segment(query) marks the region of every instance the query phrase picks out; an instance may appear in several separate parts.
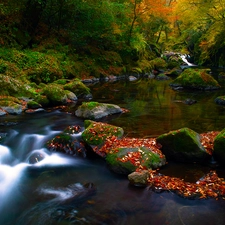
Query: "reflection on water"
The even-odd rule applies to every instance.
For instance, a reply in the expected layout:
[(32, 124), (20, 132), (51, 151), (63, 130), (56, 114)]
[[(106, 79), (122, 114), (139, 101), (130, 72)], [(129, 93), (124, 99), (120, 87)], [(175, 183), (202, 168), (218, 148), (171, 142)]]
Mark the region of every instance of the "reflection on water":
[[(71, 108), (71, 114), (60, 111), (47, 112), (38, 114), (16, 116), (0, 117), (0, 124), (4, 124), (5, 120), (16, 122), (13, 126), (0, 126), (0, 132), (7, 133), (6, 139), (0, 144), (0, 224), (9, 225), (38, 225), (51, 224), (55, 225), (78, 224), (134, 225), (138, 224), (155, 225), (161, 224), (174, 225), (205, 225), (210, 224), (223, 225), (225, 204), (223, 200), (217, 200), (212, 199), (197, 201), (183, 199), (170, 192), (166, 193), (155, 193), (147, 188), (138, 188), (130, 186), (126, 177), (116, 175), (109, 171), (103, 159), (95, 158), (87, 159), (73, 158), (59, 154), (51, 154), (43, 146), (45, 142), (69, 126), (76, 125), (83, 127), (83, 121), (73, 116), (75, 108)], [(213, 101), (216, 96), (221, 95), (223, 91), (211, 92), (175, 92), (168, 87), (168, 81), (142, 80), (130, 83), (123, 81), (116, 83), (98, 84), (91, 87), (95, 101), (114, 103), (130, 110), (129, 113), (108, 117), (101, 120), (124, 128), (127, 136), (134, 137), (151, 137), (168, 131), (186, 126), (198, 132), (203, 132), (223, 129), (225, 125), (225, 108), (217, 105)], [(169, 163), (166, 167), (162, 168), (161, 172), (167, 175), (171, 175), (183, 178), (188, 181), (195, 182), (212, 168), (205, 166)], [(180, 101), (187, 98), (192, 98), (198, 101), (193, 105), (186, 105)], [(224, 169), (219, 169), (220, 176), (224, 177)], [(86, 184), (94, 184), (94, 189)]]

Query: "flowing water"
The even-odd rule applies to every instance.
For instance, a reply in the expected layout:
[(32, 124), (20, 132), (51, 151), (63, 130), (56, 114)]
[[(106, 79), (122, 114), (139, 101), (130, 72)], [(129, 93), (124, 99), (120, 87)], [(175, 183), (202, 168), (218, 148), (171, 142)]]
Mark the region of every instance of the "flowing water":
[[(72, 157), (56, 153), (50, 153), (43, 147), (46, 142), (70, 125), (78, 125), (83, 126), (83, 121), (73, 115), (77, 106), (70, 106), (69, 113), (59, 110), (47, 111), (42, 113), (2, 117), (0, 119), (0, 133), (6, 133), (6, 138), (1, 141), (0, 150), (0, 225), (41, 225), (93, 224), (154, 225), (162, 224), (173, 225), (205, 225), (209, 224), (224, 225), (225, 201), (212, 199), (202, 200), (189, 200), (179, 197), (172, 193), (156, 193), (146, 188), (139, 188), (130, 186), (126, 177), (117, 175), (109, 171), (103, 159), (97, 157), (83, 158)], [(225, 107), (214, 104), (214, 98), (220, 95), (225, 94), (223, 90), (212, 92), (189, 92), (183, 91), (175, 92), (169, 88), (169, 81), (145, 80), (131, 82), (123, 81), (112, 83), (97, 84), (90, 87), (95, 101), (118, 104), (122, 107), (129, 109), (128, 113), (112, 116), (101, 120), (124, 128), (126, 137), (155, 137), (160, 134), (183, 127), (188, 127), (200, 133), (215, 130), (222, 130), (225, 126)], [(211, 166), (187, 165), (169, 162), (161, 171), (162, 173), (183, 178), (188, 181), (195, 182), (211, 170)], [(198, 101), (195, 105), (187, 105), (180, 101), (190, 97)], [(217, 171), (220, 177), (225, 177), (224, 169), (219, 167)]]

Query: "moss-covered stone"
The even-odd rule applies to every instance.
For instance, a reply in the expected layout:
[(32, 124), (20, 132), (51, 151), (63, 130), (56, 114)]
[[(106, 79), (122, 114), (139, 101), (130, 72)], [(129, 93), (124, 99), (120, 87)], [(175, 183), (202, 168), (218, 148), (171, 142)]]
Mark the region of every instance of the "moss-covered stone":
[(194, 131), (188, 128), (182, 128), (178, 130), (171, 131), (168, 133), (160, 135), (156, 140), (160, 145), (162, 145), (161, 151), (165, 154), (167, 158), (173, 160), (183, 162), (204, 162), (204, 161), (209, 159), (211, 157), (210, 156), (202, 145), (200, 141), (200, 135)]
[(30, 109), (36, 109), (42, 107), (40, 104), (35, 101), (32, 100), (27, 102), (27, 107)]
[(85, 128), (86, 128), (82, 134), (82, 137), (85, 142), (89, 145), (93, 145), (96, 146), (101, 145), (105, 142), (106, 138), (113, 136), (120, 138), (122, 137), (124, 132), (122, 128), (108, 124), (99, 122), (95, 122), (90, 120), (85, 120)]
[(78, 98), (81, 97), (85, 96), (89, 94), (90, 94), (90, 89), (78, 79), (75, 79), (70, 82), (64, 85), (64, 89), (67, 90), (71, 91), (71, 92), (75, 93), (75, 94)]
[(86, 150), (83, 143), (78, 141), (79, 140), (74, 139), (72, 135), (66, 133), (62, 133), (57, 135), (52, 139), (50, 140), (46, 143), (46, 147), (49, 151), (54, 152), (59, 152), (64, 153), (75, 156), (80, 156), (85, 157), (86, 155)]
[(155, 169), (160, 167), (163, 165), (165, 165), (166, 161), (165, 157), (161, 158), (158, 154), (151, 151), (151, 149), (144, 147), (132, 148), (120, 147), (122, 148), (113, 149), (108, 153), (106, 157), (106, 161), (110, 169), (115, 172), (119, 174), (128, 174), (133, 172), (139, 168), (150, 169), (150, 168), (154, 168)]
[(65, 91), (62, 86), (55, 84), (50, 84), (46, 86), (43, 90), (43, 94), (47, 96), (48, 100), (49, 100), (51, 105), (56, 105), (65, 104), (67, 101), (67, 97)]
[(213, 154), (216, 160), (221, 163), (221, 165), (225, 166), (225, 129), (223, 129), (216, 137), (214, 140), (214, 150)]
[(23, 110), (22, 102), (18, 99), (14, 97), (6, 96), (1, 96), (0, 99), (0, 108), (10, 114), (21, 114)]
[(176, 87), (174, 88), (181, 87), (189, 89), (209, 90), (211, 90), (219, 89), (220, 87), (220, 86), (216, 80), (210, 75), (208, 74), (208, 70), (206, 69), (194, 69), (190, 68), (185, 70), (169, 85), (172, 87)]
[(36, 96), (35, 96), (34, 100), (43, 107), (46, 107), (50, 105), (50, 102), (48, 98), (46, 97), (48, 96), (42, 95), (38, 95)]
[(118, 106), (113, 104), (102, 103), (94, 102), (83, 102), (81, 106), (80, 105), (76, 111), (75, 110), (75, 115), (82, 118), (89, 119), (99, 119), (106, 116), (118, 113), (122, 113), (122, 109)]
[(5, 95), (19, 97), (25, 96), (28, 97), (33, 97), (35, 96), (35, 92), (33, 88), (26, 83), (19, 80), (6, 75), (0, 74), (0, 95)]

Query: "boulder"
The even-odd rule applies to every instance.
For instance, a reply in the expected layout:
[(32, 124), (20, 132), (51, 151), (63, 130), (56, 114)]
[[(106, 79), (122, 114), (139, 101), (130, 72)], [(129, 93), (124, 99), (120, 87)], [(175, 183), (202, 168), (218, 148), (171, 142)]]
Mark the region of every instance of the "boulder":
[(90, 89), (83, 83), (82, 82), (82, 81), (78, 79), (75, 79), (70, 82), (64, 85), (64, 90), (68, 90), (72, 92), (79, 98), (84, 98), (88, 95), (90, 95)]
[(182, 88), (190, 89), (205, 90), (215, 90), (220, 88), (221, 87), (215, 79), (209, 74), (207, 69), (196, 69), (191, 68), (184, 70), (170, 85), (173, 89)]
[(86, 151), (85, 147), (83, 143), (77, 140), (71, 135), (64, 133), (60, 133), (46, 143), (46, 147), (49, 151), (54, 152), (59, 152), (74, 156), (79, 156), (86, 157)]
[(113, 136), (119, 138), (120, 138), (123, 136), (124, 132), (122, 128), (105, 123), (92, 121), (90, 120), (86, 120), (84, 121), (85, 127), (85, 129), (83, 133), (82, 132), (82, 137), (86, 144), (90, 145), (91, 146), (99, 146), (103, 145), (106, 139)]
[(50, 105), (61, 105), (67, 103), (67, 96), (65, 91), (61, 85), (55, 84), (48, 84), (50, 85), (45, 85), (47, 86), (43, 88), (43, 93), (48, 99), (50, 103)]
[(120, 147), (111, 149), (107, 155), (106, 156), (106, 161), (110, 169), (116, 173), (121, 174), (128, 174), (133, 172), (139, 169), (139, 168), (144, 169), (155, 169), (165, 165), (166, 161), (166, 159), (164, 155), (162, 158), (162, 155), (157, 153), (153, 151), (149, 148), (139, 146), (141, 147)]
[(8, 96), (1, 96), (0, 99), (0, 107), (3, 115), (5, 114), (2, 112), (6, 112), (10, 114), (21, 114), (23, 110), (22, 101), (23, 100), (20, 100), (14, 97)]
[(162, 145), (161, 150), (166, 156), (167, 158), (168, 159), (181, 162), (202, 162), (202, 163), (209, 159), (211, 156), (207, 153), (206, 149), (202, 146), (201, 141), (200, 135), (194, 131), (188, 128), (183, 128), (176, 130), (168, 132), (170, 133), (163, 134), (157, 137), (156, 140), (158, 144)]
[(19, 97), (17, 96), (25, 96), (32, 97), (35, 95), (34, 90), (33, 88), (26, 83), (24, 82), (26, 81), (20, 81), (19, 79), (13, 78), (9, 76), (1, 74), (0, 75), (0, 81), (1, 79), (0, 86), (0, 95), (6, 95)]
[(103, 103), (93, 102), (83, 102), (81, 106), (80, 105), (76, 111), (75, 110), (75, 115), (82, 118), (95, 120), (96, 119), (100, 119), (100, 118), (114, 114), (121, 113), (123, 112), (121, 108), (119, 106), (112, 104)]
[(148, 182), (148, 179), (150, 175), (148, 170), (141, 170), (143, 171), (133, 172), (132, 173), (128, 175), (128, 179), (131, 184), (135, 186), (150, 186)]
[(225, 96), (219, 96), (214, 100), (216, 104), (221, 105), (225, 105)]
[(31, 100), (27, 102), (27, 107), (30, 109), (37, 109), (42, 107), (40, 104), (35, 101)]
[(225, 165), (225, 129), (224, 129), (215, 137), (214, 142), (214, 150), (213, 154), (215, 158), (221, 165)]

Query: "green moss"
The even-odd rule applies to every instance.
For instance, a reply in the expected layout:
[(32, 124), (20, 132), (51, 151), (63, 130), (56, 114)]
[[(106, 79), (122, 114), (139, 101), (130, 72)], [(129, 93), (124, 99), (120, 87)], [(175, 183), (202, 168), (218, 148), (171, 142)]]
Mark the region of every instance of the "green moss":
[(77, 95), (75, 96), (87, 95), (85, 94), (90, 94), (90, 89), (85, 85), (78, 79), (75, 79), (70, 82), (64, 85), (64, 89), (67, 90), (71, 91)]
[(216, 80), (210, 75), (208, 74), (206, 69), (193, 69), (189, 68), (191, 69), (187, 69), (178, 76), (173, 82), (175, 85), (176, 83), (180, 84), (185, 87), (196, 88), (206, 88), (211, 86), (216, 87), (220, 87), (220, 86)]

